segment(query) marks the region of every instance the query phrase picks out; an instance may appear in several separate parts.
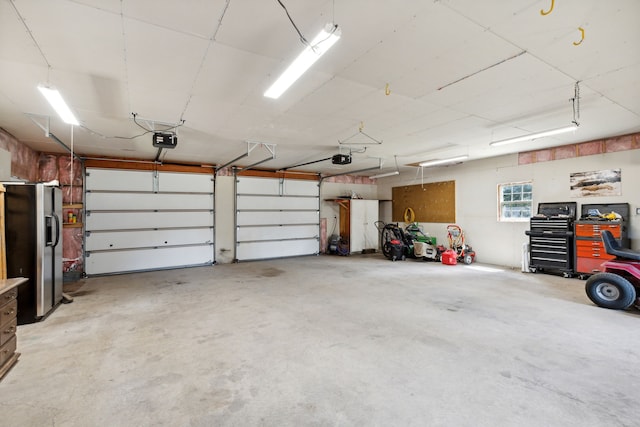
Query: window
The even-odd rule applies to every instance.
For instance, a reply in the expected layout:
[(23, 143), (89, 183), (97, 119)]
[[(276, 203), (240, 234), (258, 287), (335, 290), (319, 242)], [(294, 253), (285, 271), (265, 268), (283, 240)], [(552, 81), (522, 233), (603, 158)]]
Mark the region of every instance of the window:
[(498, 187), (499, 199), (499, 221), (524, 221), (529, 219), (532, 215), (533, 200), (532, 197), (532, 182), (521, 182), (519, 183), (500, 184)]

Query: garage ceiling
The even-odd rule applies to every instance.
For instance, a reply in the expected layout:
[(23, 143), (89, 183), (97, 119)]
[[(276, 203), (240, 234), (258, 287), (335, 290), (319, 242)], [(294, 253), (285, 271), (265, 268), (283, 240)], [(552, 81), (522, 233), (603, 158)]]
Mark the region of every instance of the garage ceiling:
[[(133, 111), (143, 126), (180, 123), (177, 148), (161, 152), (161, 161), (221, 165), (248, 151), (248, 141), (275, 145), (276, 158), (260, 167), (278, 169), (353, 150), (354, 163), (342, 167), (325, 160), (298, 169), (330, 174), (382, 165), (383, 172), (421, 161), (463, 155), (471, 160), (640, 131), (640, 1), (559, 0), (552, 8), (552, 1), (452, 0), (429, 1), (335, 0), (282, 0), (299, 29), (309, 39), (330, 21), (340, 26), (343, 38), (277, 101), (263, 96), (265, 90), (304, 47), (278, 0), (0, 0), (0, 126), (37, 151), (63, 152), (28, 115), (51, 116), (50, 131), (69, 145), (73, 132), (53, 112), (37, 90), (37, 84), (47, 82), (60, 90), (82, 124), (73, 130), (74, 151), (85, 157), (110, 157), (154, 160), (157, 154), (151, 136), (133, 122)], [(580, 81), (580, 126), (577, 132), (503, 147), (489, 147), (490, 141), (568, 125), (573, 120), (572, 99)], [(269, 150), (259, 144), (238, 166), (270, 157)], [(374, 145), (367, 135), (383, 143)]]

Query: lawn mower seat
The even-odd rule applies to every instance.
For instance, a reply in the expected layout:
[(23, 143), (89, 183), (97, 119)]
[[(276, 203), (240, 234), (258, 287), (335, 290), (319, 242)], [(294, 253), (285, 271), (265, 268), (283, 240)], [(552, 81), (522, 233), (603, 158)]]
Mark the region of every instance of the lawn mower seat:
[(611, 232), (607, 230), (603, 230), (601, 233), (601, 236), (606, 252), (611, 255), (621, 258), (633, 260), (640, 261), (640, 252), (631, 249), (625, 248), (620, 247), (617, 240), (613, 236)]

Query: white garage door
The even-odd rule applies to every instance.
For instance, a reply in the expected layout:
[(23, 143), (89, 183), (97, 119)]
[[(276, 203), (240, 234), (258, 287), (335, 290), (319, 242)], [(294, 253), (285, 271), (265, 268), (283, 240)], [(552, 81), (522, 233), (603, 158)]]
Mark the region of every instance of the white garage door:
[(264, 259), (317, 254), (319, 250), (319, 186), (318, 181), (270, 178), (236, 177), (236, 257), (237, 261)]
[(86, 217), (85, 222), (86, 231), (85, 246), (86, 261), (85, 268), (88, 275), (107, 274), (212, 264), (214, 255), (214, 187), (212, 174), (197, 174), (166, 172), (87, 168), (85, 186)]

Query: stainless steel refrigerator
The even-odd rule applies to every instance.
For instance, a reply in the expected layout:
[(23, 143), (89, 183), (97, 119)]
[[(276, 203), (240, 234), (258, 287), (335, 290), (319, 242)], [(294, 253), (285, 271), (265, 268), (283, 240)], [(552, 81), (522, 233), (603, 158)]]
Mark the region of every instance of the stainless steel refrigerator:
[(4, 183), (6, 189), (5, 198), (5, 221), (7, 264), (7, 277), (25, 277), (30, 279), (18, 288), (18, 324), (32, 323), (43, 319), (61, 302), (63, 286), (62, 263), (62, 196), (60, 188), (39, 183), (35, 184)]

